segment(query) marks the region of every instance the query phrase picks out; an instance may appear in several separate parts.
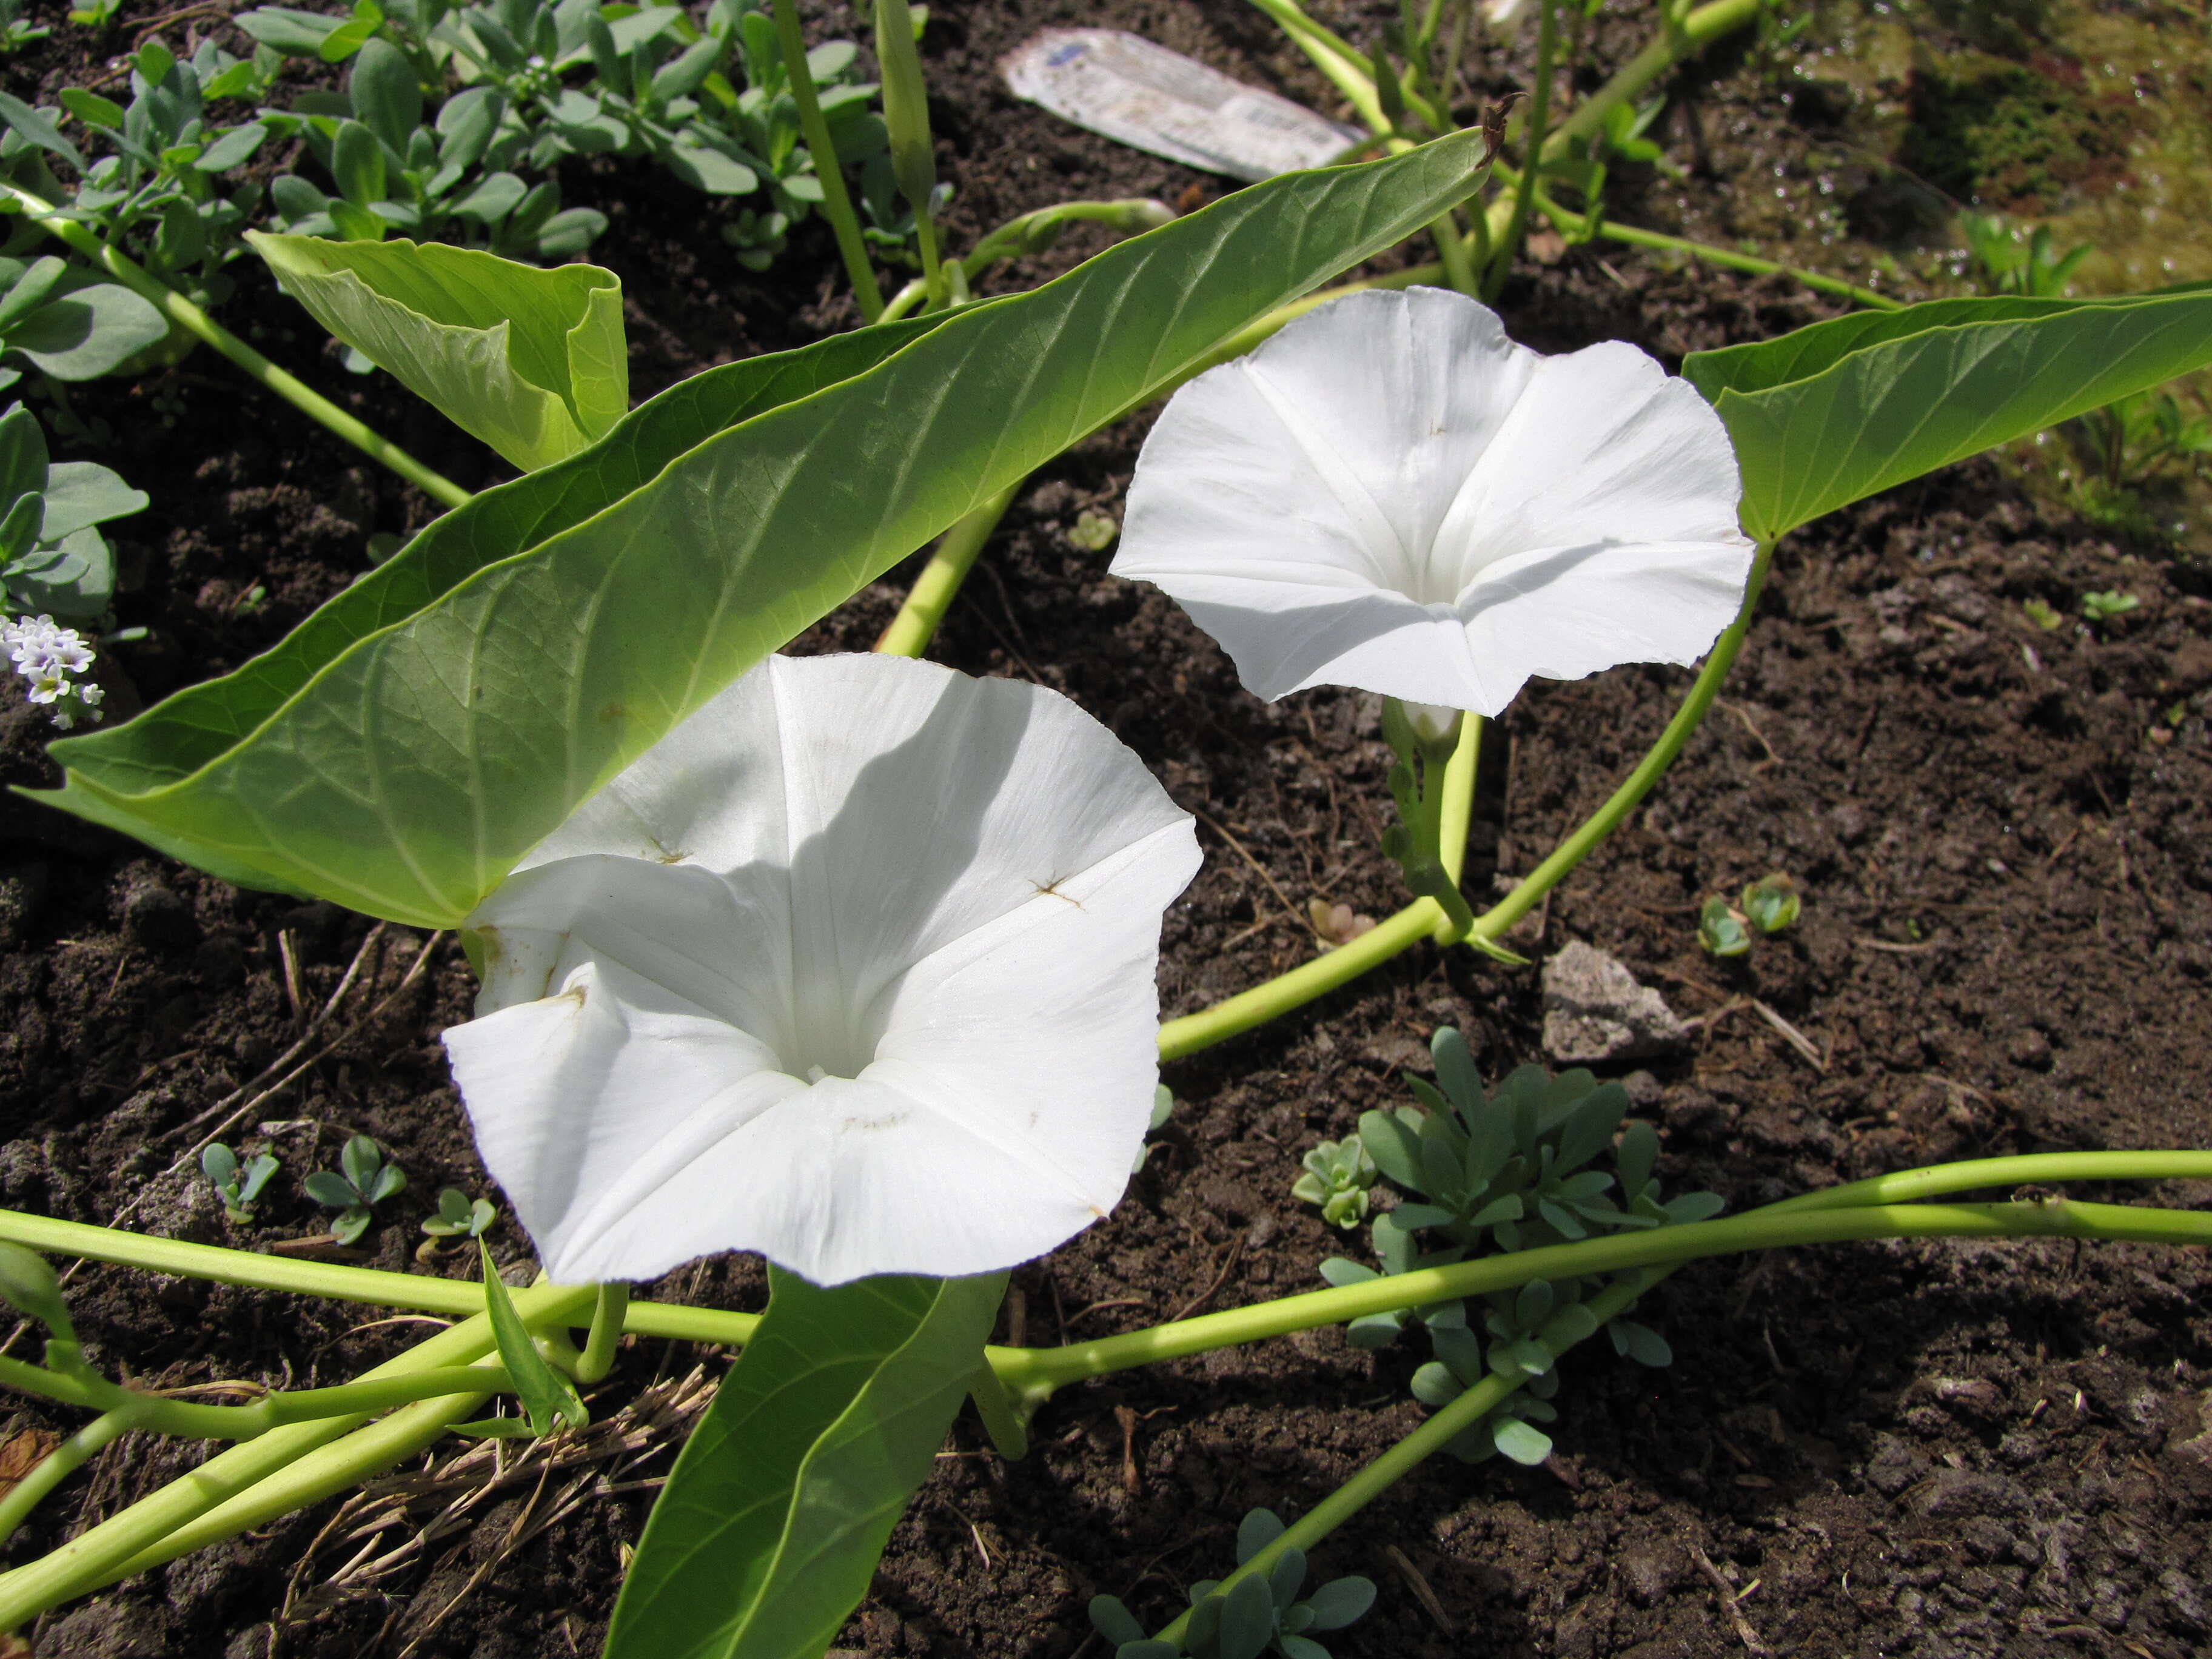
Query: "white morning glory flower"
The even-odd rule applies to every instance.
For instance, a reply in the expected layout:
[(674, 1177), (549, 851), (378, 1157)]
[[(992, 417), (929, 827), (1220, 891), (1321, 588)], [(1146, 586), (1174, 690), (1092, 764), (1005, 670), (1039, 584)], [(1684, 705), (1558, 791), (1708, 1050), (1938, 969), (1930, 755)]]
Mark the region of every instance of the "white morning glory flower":
[(1624, 662), (1695, 663), (1739, 608), (1754, 550), (1738, 527), (1739, 470), (1720, 418), (1693, 389), (1635, 347), (1613, 342), (1548, 358), (1511, 342), (1491, 310), (1455, 292), (1361, 292), (1312, 310), (1246, 356), (1201, 374), (1175, 394), (1141, 450), (1113, 573), (1158, 584), (1230, 653), (1247, 688), (1268, 701), (1318, 684), (1340, 684), (1493, 716), (1531, 676), (1574, 679)]
[(927, 662), (860, 655), (769, 659), (705, 705), (576, 811), (471, 915), (484, 977), (475, 1018), (444, 1037), (482, 1152), (558, 1282), (645, 1279), (707, 1252), (749, 1248), (821, 1285), (890, 1271), (956, 1276), (1004, 1268), (1048, 1249), (1102, 1216), (1121, 1195), (1149, 1122), (1157, 1079), (1157, 961), (1161, 915), (1200, 862), (1193, 827), (1133, 753), (1068, 699), (1030, 684), (971, 678)]

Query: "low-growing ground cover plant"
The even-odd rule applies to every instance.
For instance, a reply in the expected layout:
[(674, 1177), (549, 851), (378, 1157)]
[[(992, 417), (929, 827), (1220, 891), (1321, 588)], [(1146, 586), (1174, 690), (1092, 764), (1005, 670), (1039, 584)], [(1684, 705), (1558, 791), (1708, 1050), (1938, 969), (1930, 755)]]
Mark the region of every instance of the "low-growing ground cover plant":
[[(1333, 1499), (1238, 1549), (1238, 1569), (1158, 1636), (1100, 1621), (1142, 1651), (1287, 1651), (1341, 1608), (1299, 1600), (1304, 1552), (1434, 1450), (1540, 1460), (1560, 1354), (1605, 1328), (1629, 1358), (1664, 1361), (1664, 1338), (1623, 1316), (1674, 1262), (1731, 1249), (1911, 1233), (2203, 1241), (2202, 1216), (2033, 1196), (1981, 1206), (1910, 1201), (2029, 1182), (2207, 1174), (2203, 1153), (2055, 1154), (1889, 1176), (1721, 1220), (1656, 1190), (1649, 1127), (1621, 1128), (1622, 1091), (1528, 1068), (1486, 1092), (1463, 1051), (1441, 1042), (1433, 1099), (1360, 1125), (1361, 1149), (1410, 1196), (1375, 1223), (1380, 1273), (1347, 1273), (1329, 1290), (1054, 1349), (985, 1346), (1010, 1268), (1109, 1207), (1157, 1118), (1156, 1057), (1250, 1028), (1422, 938), (1491, 944), (1627, 815), (1697, 726), (1742, 640), (1777, 539), (1814, 514), (2206, 356), (2202, 301), (1945, 308), (1842, 322), (1692, 361), (1664, 393), (1719, 433), (1742, 495), (1715, 539), (1738, 572), (1684, 711), (1618, 793), (1500, 905), (1476, 917), (1455, 886), (1481, 727), (1473, 696), (1387, 717), (1402, 757), (1395, 852), (1416, 896), (1384, 941), (1154, 1036), (1149, 968), (1191, 830), (1131, 756), (1053, 695), (876, 657), (793, 661), (774, 648), (902, 555), (1000, 499), (1055, 447), (1199, 368), (1221, 342), (1459, 197), (1484, 146), (1472, 137), (1355, 170), (1290, 178), (1151, 233), (1032, 295), (957, 307), (699, 377), (626, 414), (586, 312), (545, 326), (541, 276), (391, 243), (383, 259), (331, 263), (356, 284), (326, 320), (356, 349), (406, 362), (455, 419), (537, 430), (557, 402), (573, 432), (437, 525), (264, 659), (62, 756), (67, 804), (230, 876), (466, 933), (485, 987), (478, 1018), (447, 1034), (481, 1145), (556, 1281), (524, 1292), (410, 1276), (305, 1270), (10, 1219), (25, 1241), (465, 1316), (391, 1374), (235, 1407), (186, 1405), (118, 1386), (83, 1361), (58, 1296), (34, 1264), (8, 1263), (9, 1295), (52, 1335), (46, 1361), (6, 1379), (100, 1415), (40, 1471), (9, 1520), (127, 1428), (239, 1439), (208, 1480), (117, 1516), (66, 1554), (0, 1579), (0, 1607), (19, 1620), (100, 1580), (264, 1521), (426, 1443), (489, 1394), (515, 1393), (525, 1415), (468, 1420), (471, 1431), (526, 1437), (580, 1426), (622, 1330), (670, 1332), (672, 1310), (630, 1302), (626, 1281), (704, 1249), (752, 1242), (772, 1261), (769, 1311), (674, 1322), (744, 1350), (658, 1504), (617, 1613), (611, 1652), (817, 1652), (833, 1638), (964, 1395), (1009, 1458), (1053, 1391), (1125, 1367), (1304, 1328), (1421, 1325), (1437, 1355), (1413, 1383), (1437, 1415)], [(1455, 505), (1497, 429), (1449, 410), (1442, 461), (1413, 446), (1395, 491), (1304, 453), (1358, 532), (1411, 503)], [(1540, 672), (1587, 672), (1618, 619), (1528, 583)], [(1445, 306), (1476, 332), (1469, 382), (1537, 376), (1466, 296), (1390, 295), (1401, 315)], [(470, 270), (510, 325), (464, 325), (428, 298), (439, 269)], [(1495, 574), (1481, 562), (1418, 625), (1466, 641)], [(1619, 530), (1545, 537), (1503, 553), (1545, 568), (1619, 550)], [(388, 1176), (354, 1144), (329, 1202), (366, 1210)], [(1322, 342), (1373, 304), (1356, 295), (1310, 313), (1283, 344)], [(1218, 491), (1223, 473), (1153, 468), (1150, 489)], [(1341, 1142), (1327, 1170), (1332, 1199), (1358, 1184)], [(1084, 1181), (1069, 1180), (1058, 1128), (1079, 1130)], [(1583, 407), (1586, 432), (1622, 409), (1603, 389)], [(1106, 329), (1137, 292), (1150, 331)], [(436, 369), (479, 365), (465, 398)], [(1568, 459), (1570, 486), (1618, 451)], [(618, 413), (594, 434), (582, 415), (594, 397)], [(1379, 545), (1322, 520), (1355, 558)], [(1144, 902), (1109, 902), (1133, 871)]]

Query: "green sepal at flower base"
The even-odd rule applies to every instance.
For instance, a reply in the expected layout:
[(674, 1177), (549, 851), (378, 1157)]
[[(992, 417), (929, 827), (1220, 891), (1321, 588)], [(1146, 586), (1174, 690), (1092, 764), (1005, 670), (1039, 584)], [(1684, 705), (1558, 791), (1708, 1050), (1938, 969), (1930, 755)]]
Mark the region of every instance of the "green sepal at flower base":
[(319, 611), (271, 652), (94, 740), (55, 748), (67, 782), (45, 797), (240, 884), (307, 892), (413, 925), (456, 923), (573, 807), (715, 692), (925, 542), (1092, 430), (1154, 397), (1249, 321), (1413, 229), (1468, 190), (1482, 149), (1476, 135), (1449, 137), (1384, 162), (1281, 176), (1113, 247), (1038, 290), (713, 371), (662, 393), (586, 452), (473, 499)]

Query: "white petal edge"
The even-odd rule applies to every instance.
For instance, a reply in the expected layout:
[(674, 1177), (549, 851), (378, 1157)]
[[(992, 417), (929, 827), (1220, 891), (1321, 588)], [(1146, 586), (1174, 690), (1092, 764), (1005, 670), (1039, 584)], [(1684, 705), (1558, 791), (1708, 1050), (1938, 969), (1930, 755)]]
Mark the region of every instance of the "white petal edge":
[[(933, 713), (966, 704), (986, 766), (1026, 799), (984, 813), (972, 860), (1002, 903), (979, 905), (952, 891), (887, 930), (866, 914), (871, 875), (893, 912), (910, 887), (895, 861), (838, 862), (853, 891), (815, 894), (844, 919), (832, 940), (902, 941), (918, 953), (877, 988), (878, 1058), (853, 1079), (793, 1077), (771, 1041), (731, 1021), (769, 1024), (763, 983), (781, 972), (775, 951), (743, 952), (726, 968), (696, 961), (713, 951), (678, 937), (690, 919), (771, 924), (775, 896), (763, 864), (719, 873), (671, 854), (664, 833), (686, 811), (694, 838), (706, 821), (680, 763), (663, 755), (614, 799), (548, 843), (557, 856), (499, 890), (475, 919), (523, 969), (488, 981), (478, 1018), (445, 1036), (483, 1153), (557, 1279), (644, 1279), (715, 1249), (754, 1249), (819, 1284), (893, 1271), (953, 1274), (989, 1271), (1043, 1252), (1097, 1218), (1120, 1196), (1146, 1123), (1157, 1070), (1155, 978), (1160, 915), (1200, 861), (1193, 827), (1127, 750), (1058, 694), (1009, 682), (972, 682), (935, 665), (870, 659), (777, 659), (769, 667), (783, 775), (840, 776), (837, 755), (795, 754), (790, 738), (818, 734), (817, 694), (827, 690), (831, 731), (899, 734), (938, 767), (977, 756), (959, 730), (927, 732)], [(892, 765), (860, 789), (890, 793), (905, 845), (933, 842), (904, 769)], [(821, 820), (821, 799), (789, 782), (774, 806), (796, 822)], [(836, 813), (798, 844), (855, 848)], [(854, 708), (856, 674), (908, 708)], [(773, 837), (755, 823), (738, 833), (717, 826), (718, 846), (765, 846)], [(584, 852), (609, 842), (660, 848), (648, 859)], [(700, 883), (731, 884), (727, 904), (702, 892)], [(741, 681), (730, 703), (763, 708)], [(1008, 721), (1008, 698), (1029, 703), (1024, 720)]]
[[(1179, 392), (1146, 440), (1113, 572), (1160, 585), (1230, 653), (1246, 687), (1267, 701), (1320, 684), (1341, 684), (1495, 715), (1532, 676), (1571, 679), (1626, 661), (1696, 662), (1735, 613), (1754, 550), (1735, 522), (1740, 481), (1724, 428), (1696, 392), (1635, 348), (1612, 342), (1548, 359), (1506, 342), (1494, 313), (1461, 295), (1420, 289), (1351, 295), (1296, 320), (1247, 360), (1210, 371)], [(1401, 503), (1400, 523), (1434, 532), (1426, 562), (1382, 548), (1373, 524), (1385, 501)], [(1451, 379), (1494, 381), (1492, 397), (1438, 401), (1436, 364), (1449, 356), (1459, 366)], [(1431, 476), (1414, 479), (1362, 437), (1378, 432)], [(1334, 434), (1335, 449), (1316, 462), (1317, 434)], [(1366, 505), (1344, 506), (1350, 471)], [(1253, 376), (1265, 376), (1281, 395), (1254, 394)], [(1303, 442), (1283, 437), (1303, 422)]]

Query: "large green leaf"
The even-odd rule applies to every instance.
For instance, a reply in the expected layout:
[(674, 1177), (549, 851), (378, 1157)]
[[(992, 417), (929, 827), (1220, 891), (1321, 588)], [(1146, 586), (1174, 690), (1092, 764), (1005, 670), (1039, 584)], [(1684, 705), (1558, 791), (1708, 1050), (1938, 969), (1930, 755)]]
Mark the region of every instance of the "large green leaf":
[(1743, 526), (1764, 540), (1861, 498), (2212, 362), (2212, 293), (2184, 291), (2130, 299), (2080, 301), (2001, 298), (1940, 301), (1887, 313), (1864, 313), (1814, 325), (1774, 341), (1692, 355), (1682, 372), (1716, 405), (1733, 439), (1744, 479)]
[(248, 232), (248, 239), (294, 296), (334, 336), (360, 351), (518, 467), (532, 471), (576, 453), (615, 427), (628, 410), (628, 370), (619, 280), (610, 271), (579, 264), (543, 270), (474, 250), (407, 241), (340, 241)]
[[(639, 408), (614, 437), (568, 460), (484, 493), (429, 526), (395, 556), (321, 607), (276, 647), (228, 676), (177, 693), (129, 723), (100, 733), (89, 751), (55, 751), (73, 770), (58, 803), (129, 830), (244, 885), (285, 884), (283, 878), (210, 841), (186, 841), (150, 816), (102, 817), (111, 795), (159, 810), (176, 799), (168, 792), (230, 755), (237, 743), (277, 718), (326, 665), (360, 642), (423, 612), (477, 573), (520, 548), (535, 547), (619, 502), (682, 454), (726, 428), (864, 372), (943, 320), (942, 315), (834, 337), (804, 350), (753, 358), (711, 370), (674, 386)], [(0, 424), (0, 436), (21, 424), (42, 441), (35, 423), (21, 406)]]
[[(1273, 307), (1409, 234), (1469, 190), (1482, 140), (1472, 134), (1364, 166), (1279, 177), (1109, 250), (1041, 289), (964, 309), (907, 331), (869, 330), (770, 361), (790, 399), (705, 432), (670, 417), (699, 381), (672, 390), (571, 463), (479, 495), (256, 662), (111, 731), (52, 745), (69, 777), (48, 799), (243, 884), (303, 890), (416, 926), (453, 926), (584, 797), (718, 690), (951, 523), (1107, 421), (1149, 398), (1215, 344)], [(872, 368), (854, 364), (887, 334), (895, 350)]]
[(863, 1594), (895, 1521), (924, 1478), (965, 1393), (1004, 1291), (1006, 1273), (951, 1279), (884, 1275), (825, 1291), (771, 1267), (769, 1309), (686, 1446), (651, 1515), (614, 1613), (605, 1659), (817, 1659)]

